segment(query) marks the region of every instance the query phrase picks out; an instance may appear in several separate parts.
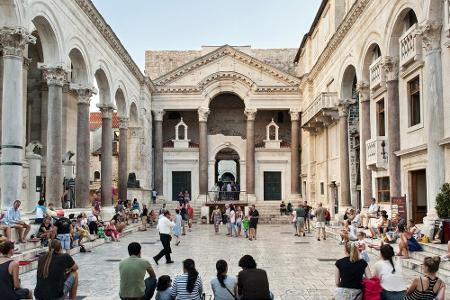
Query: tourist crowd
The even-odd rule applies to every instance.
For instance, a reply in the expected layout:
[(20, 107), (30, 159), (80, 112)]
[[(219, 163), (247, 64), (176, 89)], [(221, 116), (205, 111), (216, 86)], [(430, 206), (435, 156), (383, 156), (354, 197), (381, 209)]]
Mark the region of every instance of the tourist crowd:
[(215, 234), (219, 234), (219, 229), (221, 224), (225, 224), (227, 229), (227, 236), (232, 237), (243, 237), (247, 238), (251, 241), (256, 240), (257, 232), (257, 227), (260, 215), (254, 204), (248, 208), (248, 213), (246, 214), (244, 208), (240, 206), (232, 204), (225, 204), (225, 209), (223, 212), (217, 204), (211, 214), (211, 219), (214, 225)]

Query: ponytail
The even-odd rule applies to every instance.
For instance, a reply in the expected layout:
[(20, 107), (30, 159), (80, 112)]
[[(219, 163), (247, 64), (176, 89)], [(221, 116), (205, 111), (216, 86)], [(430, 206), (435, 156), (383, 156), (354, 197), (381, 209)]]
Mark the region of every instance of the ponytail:
[(44, 278), (44, 279), (48, 278), (49, 272), (49, 267), (53, 257), (54, 253), (56, 252), (58, 253), (61, 249), (61, 244), (59, 240), (55, 239), (53, 239), (50, 244), (49, 246), (49, 250), (45, 255), (41, 263), (38, 264), (38, 268), (37, 272), (38, 276)]
[(359, 253), (359, 252), (356, 245), (354, 243), (348, 242), (347, 242), (345, 246), (346, 250), (349, 255), (350, 261), (352, 263), (354, 263), (360, 260)]
[(396, 272), (394, 262), (393, 263), (394, 252), (393, 247), (388, 244), (384, 244), (380, 249), (380, 253), (381, 255), (384, 260), (389, 260), (390, 263), (392, 267), (393, 268), (392, 273), (395, 273)]
[(217, 278), (222, 288), (226, 288), (225, 284), (226, 274), (228, 268), (227, 266), (227, 262), (224, 260), (220, 260), (216, 262)]
[(188, 277), (186, 289), (189, 293), (192, 293), (194, 289), (196, 281), (197, 281), (199, 273), (198, 272), (195, 268), (195, 262), (191, 259), (187, 259), (183, 261), (183, 266), (185, 271), (188, 275)]

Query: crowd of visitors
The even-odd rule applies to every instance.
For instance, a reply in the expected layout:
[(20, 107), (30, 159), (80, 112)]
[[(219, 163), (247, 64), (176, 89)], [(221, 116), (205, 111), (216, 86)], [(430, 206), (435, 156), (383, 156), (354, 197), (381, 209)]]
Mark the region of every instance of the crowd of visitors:
[(225, 204), (225, 209), (226, 210), (222, 211), (217, 204), (211, 214), (211, 219), (214, 225), (215, 234), (219, 233), (220, 224), (225, 224), (227, 229), (226, 236), (233, 237), (245, 237), (251, 241), (256, 240), (257, 236), (257, 227), (260, 215), (254, 204), (248, 208), (248, 213), (246, 214), (244, 208), (238, 205), (230, 204)]

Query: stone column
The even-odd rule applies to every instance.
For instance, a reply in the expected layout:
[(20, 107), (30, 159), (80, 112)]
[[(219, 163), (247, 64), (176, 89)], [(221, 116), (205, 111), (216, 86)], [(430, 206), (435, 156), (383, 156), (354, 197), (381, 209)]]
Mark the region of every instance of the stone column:
[[(425, 23), (421, 24), (420, 29), (422, 36), (424, 51), (423, 93), (423, 97), (427, 102), (424, 106), (424, 117), (427, 145), (427, 215), (426, 219), (433, 220), (437, 218), (435, 207), (435, 203), (436, 197), (445, 181), (445, 170), (443, 166), (445, 165), (444, 151), (443, 147), (439, 145), (439, 141), (444, 137), (444, 115), (443, 92), (442, 65), (440, 41), (442, 24), (434, 23), (430, 21), (426, 21)], [(430, 227), (433, 227), (431, 221)]]
[(360, 102), (359, 105), (360, 115), (359, 119), (360, 125), (360, 160), (361, 182), (362, 193), (361, 194), (362, 198), (361, 200), (363, 207), (367, 207), (370, 205), (372, 194), (372, 172), (367, 168), (366, 161), (366, 143), (371, 137), (370, 110), (370, 96), (369, 85), (366, 83), (362, 82), (358, 84), (359, 98)]
[(155, 140), (154, 153), (155, 151), (154, 158), (155, 172), (154, 187), (160, 197), (163, 196), (163, 122), (164, 110), (158, 110), (154, 111), (155, 133)]
[(340, 100), (338, 105), (339, 117), (339, 132), (340, 138), (339, 142), (340, 178), (340, 192), (339, 205), (341, 210), (347, 207), (351, 206), (350, 185), (349, 161), (348, 124), (348, 105), (350, 104), (350, 100)]
[(79, 207), (85, 207), (89, 206), (90, 176), (90, 129), (89, 131), (90, 102), (93, 94), (96, 94), (95, 88), (73, 84), (69, 87), (77, 94), (77, 128), (76, 151), (76, 178), (75, 176), (76, 184), (76, 205)]
[(63, 183), (62, 154), (62, 100), (63, 86), (66, 81), (67, 73), (65, 66), (61, 65), (48, 66), (46, 65), (38, 65), (42, 70), (43, 76), (47, 83), (48, 89), (48, 102), (47, 106), (48, 110), (47, 127), (47, 155), (46, 178), (46, 201), (60, 204), (60, 200), (63, 190)]
[(397, 197), (401, 196), (401, 173), (400, 158), (394, 153), (400, 150), (400, 127), (399, 104), (399, 91), (398, 72), (399, 68), (397, 59), (390, 57), (385, 57), (382, 62), (382, 67), (384, 70), (386, 75), (387, 119), (387, 132), (388, 154), (388, 164), (390, 183), (390, 197)]
[(199, 126), (199, 192), (200, 196), (206, 196), (208, 193), (208, 139), (207, 122), (208, 116), (210, 112), (208, 108), (198, 108)]
[(246, 189), (248, 195), (255, 195), (255, 151), (254, 128), (254, 124), (257, 112), (257, 109), (247, 108), (244, 112), (247, 118), (246, 127), (246, 134), (247, 138), (246, 149)]
[(112, 197), (112, 144), (113, 140), (112, 121), (112, 116), (114, 108), (113, 104), (96, 104), (102, 113), (102, 136), (101, 159), (101, 201), (104, 206), (109, 206), (113, 204)]
[(291, 195), (295, 196), (299, 196), (299, 183), (300, 169), (299, 164), (300, 166), (299, 157), (299, 120), (300, 118), (299, 111), (294, 109), (290, 109), (291, 125)]
[(128, 169), (128, 121), (128, 117), (121, 117), (119, 120), (119, 155), (118, 178), (118, 189), (119, 199), (126, 200), (127, 198), (127, 191)]
[(22, 28), (2, 27), (0, 30), (0, 42), (3, 52), (3, 72), (2, 109), (1, 126), (2, 130), (1, 143), (0, 181), (2, 208), (9, 208), (15, 200), (20, 198), (22, 183), (22, 167), (24, 142), (23, 137), (24, 133), (23, 118), (23, 78), (22, 74), (23, 56), (27, 43), (34, 43), (36, 39)]

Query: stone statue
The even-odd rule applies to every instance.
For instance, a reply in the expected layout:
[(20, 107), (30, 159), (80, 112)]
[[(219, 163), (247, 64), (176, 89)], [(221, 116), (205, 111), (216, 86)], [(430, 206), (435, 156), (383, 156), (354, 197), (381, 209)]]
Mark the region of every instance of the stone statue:
[(33, 151), (42, 149), (42, 144), (37, 141), (31, 141), (26, 147), (26, 155), (30, 155), (37, 154)]
[(71, 158), (76, 154), (70, 150), (68, 151), (64, 154), (62, 162), (64, 163), (72, 161), (71, 160)]

